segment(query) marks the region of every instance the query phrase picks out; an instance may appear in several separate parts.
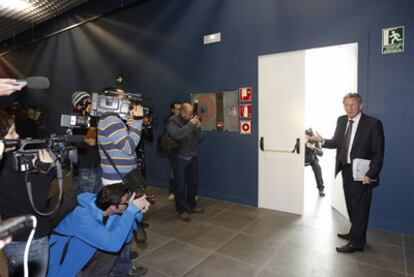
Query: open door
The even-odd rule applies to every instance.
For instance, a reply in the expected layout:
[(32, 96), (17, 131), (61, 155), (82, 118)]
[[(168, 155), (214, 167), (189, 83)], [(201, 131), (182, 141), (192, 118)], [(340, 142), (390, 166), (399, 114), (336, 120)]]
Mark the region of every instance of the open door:
[(303, 152), (304, 126), (304, 103), (305, 81), (305, 51), (292, 52), (260, 56), (258, 60), (259, 88), (259, 131), (259, 207), (299, 214), (303, 214), (304, 180), (304, 156)]
[[(258, 61), (259, 83), (258, 87), (260, 95), (259, 102), (259, 194), (258, 203), (259, 207), (299, 214), (303, 214), (304, 206), (304, 133), (305, 127), (315, 127), (323, 135), (328, 138), (333, 134), (337, 117), (343, 114), (342, 97), (348, 92), (357, 90), (357, 59), (358, 47), (357, 43), (348, 44), (321, 48), (259, 56)], [(333, 177), (333, 168), (335, 161), (334, 150), (326, 150), (323, 159), (323, 167), (331, 172), (330, 178), (325, 179), (326, 184), (332, 188), (331, 206), (344, 216), (348, 217), (343, 193), (341, 176)], [(311, 103), (324, 111), (318, 115), (313, 114), (310, 120), (313, 126), (305, 126), (305, 97), (309, 90), (317, 90), (320, 94), (317, 98), (317, 103)], [(331, 125), (315, 126), (325, 120), (328, 113)], [(292, 152), (297, 142), (298, 147)]]

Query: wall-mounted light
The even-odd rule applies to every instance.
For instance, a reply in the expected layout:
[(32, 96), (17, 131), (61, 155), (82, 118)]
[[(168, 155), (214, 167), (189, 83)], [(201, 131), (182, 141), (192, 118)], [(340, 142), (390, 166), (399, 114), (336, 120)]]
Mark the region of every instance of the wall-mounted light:
[(205, 34), (204, 39), (203, 41), (204, 45), (213, 43), (217, 43), (221, 41), (221, 33), (219, 33), (221, 32), (217, 33), (206, 35)]
[(10, 9), (19, 11), (22, 10), (32, 7), (32, 3), (31, 3), (27, 0), (0, 0), (0, 9)]

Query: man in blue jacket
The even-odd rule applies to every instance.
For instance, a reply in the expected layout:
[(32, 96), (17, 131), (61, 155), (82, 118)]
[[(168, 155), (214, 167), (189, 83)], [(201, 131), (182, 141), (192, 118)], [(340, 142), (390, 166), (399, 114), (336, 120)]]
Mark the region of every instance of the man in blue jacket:
[(129, 198), (127, 187), (121, 183), (104, 186), (97, 195), (88, 192), (80, 194), (78, 198), (79, 205), (69, 214), (66, 216), (53, 232), (50, 238), (50, 254), (48, 276), (53, 277), (57, 276), (61, 277), (72, 276), (108, 276), (122, 248), (130, 242), (132, 237), (132, 233), (136, 227), (136, 221), (141, 221), (143, 214), (148, 210), (149, 204), (144, 196), (134, 200), (135, 193)]

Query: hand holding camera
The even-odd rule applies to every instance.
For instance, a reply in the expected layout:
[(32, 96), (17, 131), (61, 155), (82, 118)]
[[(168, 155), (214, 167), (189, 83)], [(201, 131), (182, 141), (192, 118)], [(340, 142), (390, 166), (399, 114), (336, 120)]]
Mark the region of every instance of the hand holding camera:
[(38, 158), (34, 158), (32, 161), (33, 167), (37, 169), (38, 171), (42, 173), (46, 173), (49, 170), (50, 166), (50, 165), (53, 161), (49, 153), (46, 149), (42, 149), (38, 150)]
[(144, 195), (138, 198), (134, 199), (136, 195), (135, 191), (130, 198), (130, 203), (132, 203), (142, 211), (142, 213), (143, 213), (147, 212), (150, 206), (150, 204), (146, 199), (146, 195)]
[(142, 105), (133, 105), (131, 110), (130, 112), (130, 116), (133, 117), (142, 117), (144, 114), (144, 110)]
[(200, 121), (200, 117), (198, 115), (194, 115), (196, 116), (193, 116), (190, 120), (191, 123), (197, 127), (199, 127), (199, 125), (201, 125)]

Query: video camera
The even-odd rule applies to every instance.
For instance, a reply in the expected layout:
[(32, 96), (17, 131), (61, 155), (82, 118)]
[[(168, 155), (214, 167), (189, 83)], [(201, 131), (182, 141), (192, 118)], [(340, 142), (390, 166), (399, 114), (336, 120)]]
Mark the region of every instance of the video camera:
[(68, 145), (72, 141), (69, 136), (58, 136), (54, 134), (50, 138), (42, 139), (30, 139), (4, 140), (5, 147), (17, 147), (18, 149), (13, 152), (13, 166), (16, 171), (21, 172), (30, 171), (34, 169), (33, 167), (32, 160), (38, 158), (38, 151), (41, 149), (48, 149), (55, 157), (52, 158), (59, 160), (63, 167), (69, 167), (74, 164), (77, 164), (77, 151), (75, 147)]
[[(126, 93), (110, 90), (106, 90), (101, 93), (92, 93), (92, 100), (91, 107), (92, 109), (90, 115), (86, 117), (70, 115), (62, 115), (61, 120), (61, 127), (73, 128), (76, 127), (96, 127), (100, 116), (106, 113), (113, 113), (118, 115), (122, 120), (127, 120), (130, 111), (134, 105), (141, 105), (145, 99), (150, 99), (150, 97), (140, 94), (130, 93)], [(152, 116), (152, 111), (150, 108), (144, 107), (144, 116)]]

